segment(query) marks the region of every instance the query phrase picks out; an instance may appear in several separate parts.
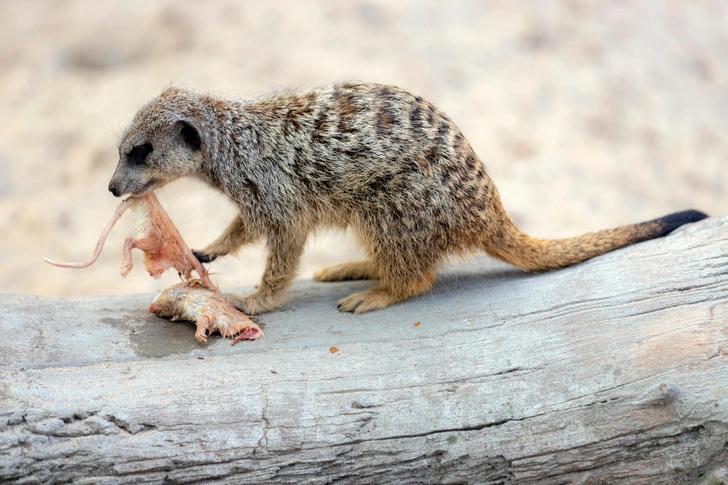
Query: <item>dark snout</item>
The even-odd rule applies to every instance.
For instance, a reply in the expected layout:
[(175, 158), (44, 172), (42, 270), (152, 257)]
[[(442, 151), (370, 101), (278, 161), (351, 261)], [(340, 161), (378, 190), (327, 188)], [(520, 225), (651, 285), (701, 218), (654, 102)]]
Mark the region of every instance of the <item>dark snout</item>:
[(130, 191), (129, 190), (129, 178), (128, 169), (126, 171), (122, 161), (120, 161), (108, 185), (108, 189), (115, 197), (119, 197)]
[(131, 167), (123, 161), (120, 161), (108, 185), (108, 190), (116, 197), (120, 197), (126, 194), (139, 195), (154, 185), (154, 181), (147, 175), (145, 175), (144, 170), (136, 167)]
[(124, 194), (123, 193), (120, 188), (118, 182), (112, 179), (109, 184), (108, 189), (115, 197), (119, 197)]

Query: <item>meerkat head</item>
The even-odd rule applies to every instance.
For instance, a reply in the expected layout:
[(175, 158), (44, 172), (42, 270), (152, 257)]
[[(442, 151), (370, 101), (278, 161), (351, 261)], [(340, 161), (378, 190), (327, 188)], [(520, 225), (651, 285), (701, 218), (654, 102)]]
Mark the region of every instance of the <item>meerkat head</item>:
[(119, 145), (119, 161), (108, 187), (110, 192), (117, 197), (127, 194), (140, 196), (178, 178), (196, 173), (202, 163), (204, 141), (200, 134), (201, 113), (199, 97), (193, 93), (174, 87), (170, 87), (140, 109), (122, 135)]

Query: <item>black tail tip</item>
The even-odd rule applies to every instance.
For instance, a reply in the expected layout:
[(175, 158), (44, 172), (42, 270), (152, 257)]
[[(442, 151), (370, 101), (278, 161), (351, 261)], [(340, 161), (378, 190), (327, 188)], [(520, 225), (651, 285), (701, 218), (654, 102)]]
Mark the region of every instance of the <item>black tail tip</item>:
[(683, 225), (700, 221), (709, 217), (708, 215), (700, 211), (694, 210), (687, 210), (667, 215), (654, 221), (662, 224), (662, 235), (664, 235)]

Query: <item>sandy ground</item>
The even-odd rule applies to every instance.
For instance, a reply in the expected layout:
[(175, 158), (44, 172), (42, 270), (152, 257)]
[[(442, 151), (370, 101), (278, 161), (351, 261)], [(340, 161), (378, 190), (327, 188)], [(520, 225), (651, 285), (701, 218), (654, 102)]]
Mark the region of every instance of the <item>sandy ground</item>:
[[(459, 124), (497, 183), (507, 209), (525, 231), (540, 237), (559, 237), (644, 220), (693, 206), (717, 216), (728, 209), (726, 165), (728, 142), (728, 4), (719, 0), (662, 2), (644, 1), (346, 1), (235, 2), (231, 1), (6, 1), (0, 2), (0, 251), (0, 291), (65, 295), (131, 293), (158, 290), (177, 280), (174, 274), (154, 282), (139, 267), (124, 281), (118, 275), (123, 238), (131, 231), (132, 221), (128, 215), (112, 234), (97, 265), (81, 272), (50, 267), (41, 262), (41, 255), (63, 260), (82, 260), (90, 253), (100, 228), (118, 202), (105, 188), (117, 162), (116, 139), (137, 108), (171, 82), (235, 97), (255, 96), (277, 87), (312, 87), (351, 78), (403, 85), (435, 102)], [(234, 213), (230, 203), (198, 183), (182, 181), (161, 190), (160, 197), (190, 245), (199, 248), (216, 237)], [(264, 251), (257, 245), (211, 265), (222, 286), (256, 283), (263, 268)], [(308, 247), (299, 276), (308, 278), (316, 267), (348, 259), (359, 251), (345, 233), (318, 235)]]

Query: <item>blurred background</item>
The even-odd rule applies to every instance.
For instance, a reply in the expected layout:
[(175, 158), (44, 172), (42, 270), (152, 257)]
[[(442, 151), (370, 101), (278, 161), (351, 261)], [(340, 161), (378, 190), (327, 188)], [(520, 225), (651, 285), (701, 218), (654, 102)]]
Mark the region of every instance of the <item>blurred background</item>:
[[(113, 231), (97, 264), (85, 270), (64, 270), (43, 264), (41, 256), (63, 261), (81, 261), (90, 254), (103, 224), (119, 202), (106, 189), (118, 159), (116, 140), (137, 109), (171, 82), (231, 97), (253, 97), (279, 87), (309, 88), (344, 80), (370, 80), (404, 86), (428, 98), (450, 115), (468, 138), (498, 186), (506, 208), (523, 230), (538, 237), (562, 237), (649, 219), (679, 210), (695, 207), (716, 216), (728, 212), (728, 3), (721, 0), (643, 1), (390, 1), (164, 1), (120, 0), (44, 1), (0, 0), (0, 291), (61, 295), (155, 292), (178, 280), (174, 273), (154, 282), (141, 268), (141, 253), (136, 254), (137, 267), (125, 281), (118, 275), (123, 239), (132, 232), (133, 218), (127, 214)], [(202, 248), (222, 231), (235, 212), (230, 203), (199, 183), (182, 181), (162, 189), (158, 195), (191, 247)], [(347, 234), (322, 233), (310, 241), (299, 277), (308, 278), (316, 268), (355, 257), (359, 251)], [(257, 283), (263, 267), (264, 251), (259, 245), (213, 263), (211, 268), (222, 287)]]

